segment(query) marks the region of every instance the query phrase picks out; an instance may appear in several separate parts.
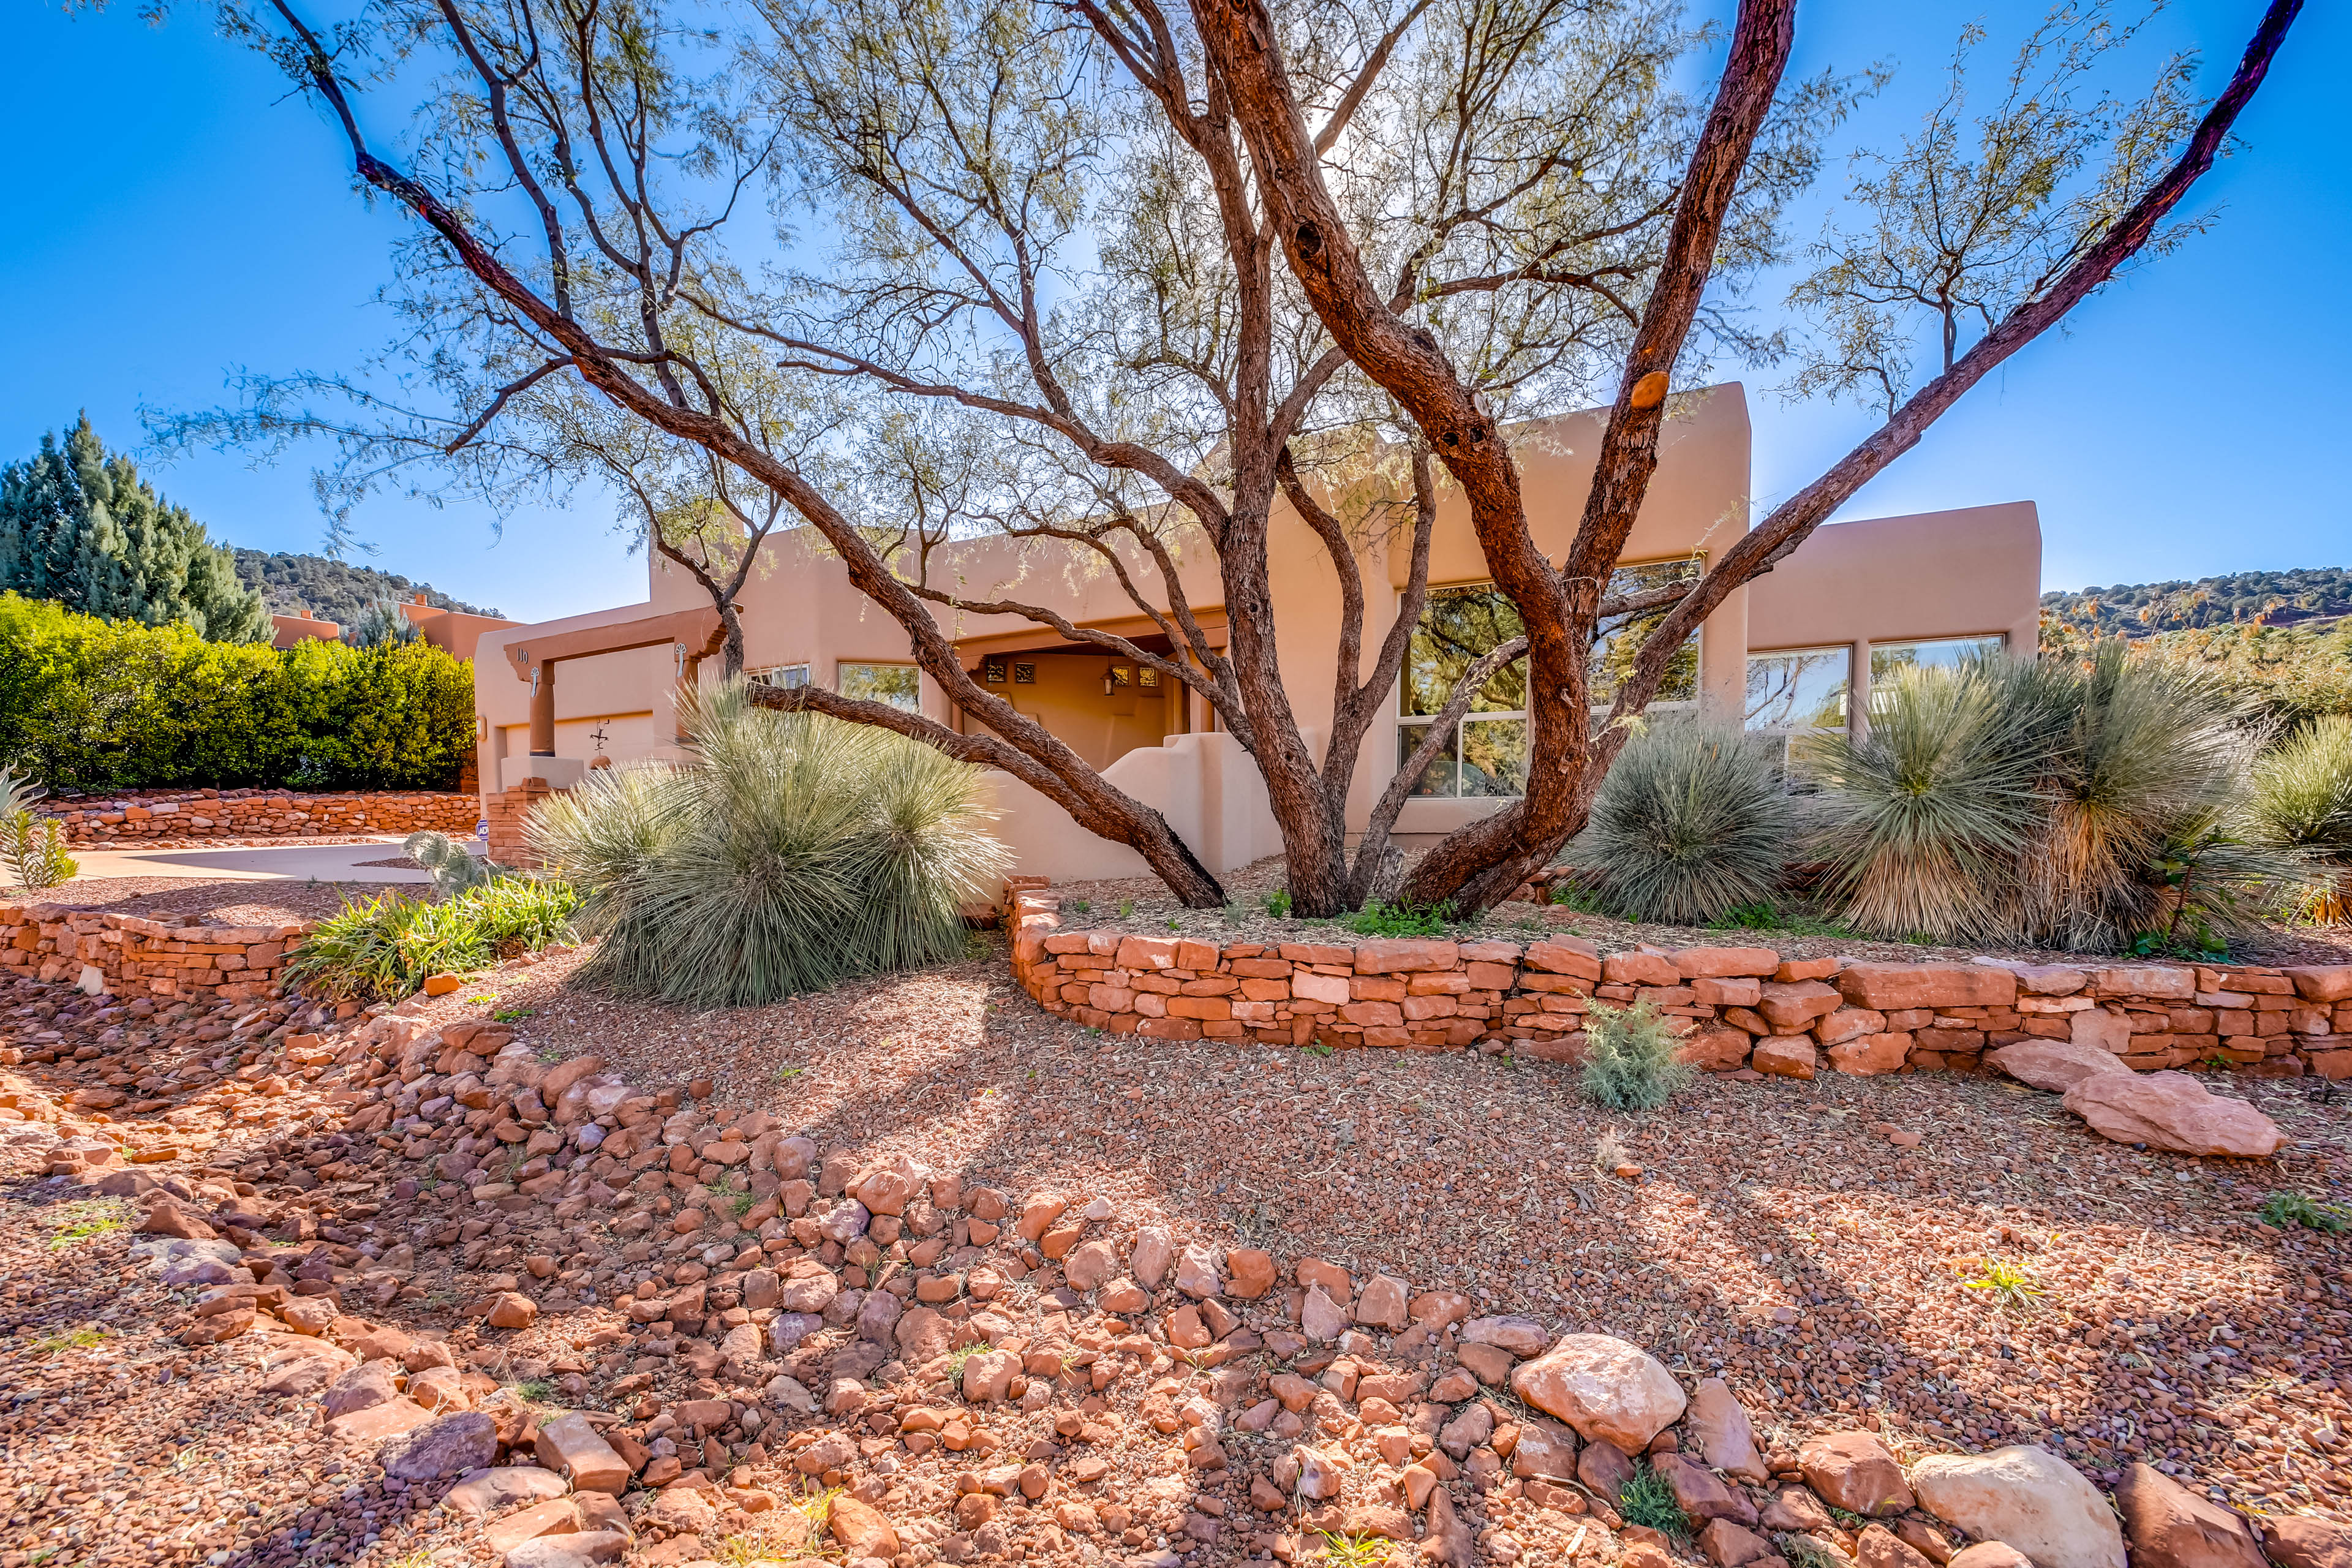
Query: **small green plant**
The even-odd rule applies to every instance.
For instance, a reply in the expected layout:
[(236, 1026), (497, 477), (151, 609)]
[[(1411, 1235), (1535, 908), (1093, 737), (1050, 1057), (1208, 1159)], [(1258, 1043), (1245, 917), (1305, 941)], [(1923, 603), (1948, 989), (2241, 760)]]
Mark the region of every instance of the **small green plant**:
[(505, 1023), (515, 1023), (534, 1016), (535, 1010), (527, 1008), (500, 1009), (492, 1014), (494, 1021)]
[(805, 1073), (808, 1069), (803, 1066), (788, 1066), (780, 1067), (776, 1075), (779, 1082), (788, 1082), (792, 1079)]
[(1171, 916), (1166, 922), (1167, 929), (1171, 932), (1181, 931), (1181, 922), (1179, 919)]
[(1646, 1000), (1622, 1009), (1596, 1005), (1588, 1012), (1586, 1034), (1589, 1052), (1582, 1073), (1582, 1088), (1596, 1103), (1613, 1110), (1649, 1110), (1662, 1106), (1695, 1077), (1695, 1069), (1676, 1057), (1677, 1041), (1664, 1019)]
[(514, 1393), (527, 1403), (539, 1404), (546, 1402), (552, 1395), (554, 1389), (551, 1381), (542, 1378), (530, 1380), (515, 1385)]
[(2050, 1294), (2046, 1288), (2025, 1268), (2003, 1259), (1977, 1258), (1963, 1260), (1961, 1267), (1978, 1269), (1977, 1277), (1963, 1280), (1963, 1289), (1985, 1292), (2005, 1308), (2021, 1310), (2032, 1309)]
[(1131, 917), (1134, 906), (1132, 900), (1121, 900), (1118, 907), (1118, 914), (1122, 920)]
[(21, 890), (31, 892), (53, 888), (75, 877), (79, 865), (66, 851), (61, 828), (54, 819), (39, 816), (31, 808), (47, 791), (11, 768), (0, 767), (0, 868), (5, 868)]
[(1367, 1534), (1336, 1534), (1331, 1531), (1318, 1530), (1325, 1543), (1324, 1560), (1334, 1568), (1376, 1568), (1389, 1559), (1392, 1549), (1387, 1538)]
[(1693, 1533), (1692, 1521), (1677, 1502), (1667, 1482), (1644, 1461), (1620, 1491), (1618, 1510), (1627, 1523), (1654, 1529), (1678, 1541), (1688, 1540)]
[(482, 994), (467, 997), (465, 1001), (467, 1005), (486, 1005), (497, 1000), (496, 994)]
[(1292, 894), (1286, 887), (1273, 890), (1265, 896), (1264, 906), (1266, 913), (1276, 919), (1288, 919), (1294, 903)]
[(1327, 1058), (1334, 1054), (1335, 1047), (1327, 1044), (1310, 1043), (1300, 1047), (1304, 1053)]
[(1809, 1535), (1789, 1532), (1774, 1536), (1774, 1542), (1786, 1559), (1797, 1568), (1846, 1568), (1846, 1560), (1823, 1542)]
[(1397, 937), (1443, 937), (1454, 916), (1450, 902), (1417, 910), (1400, 904), (1374, 905), (1362, 910), (1349, 920), (1348, 928), (1361, 935)]
[(48, 1249), (60, 1251), (93, 1237), (126, 1229), (128, 1222), (121, 1205), (113, 1202), (100, 1201), (71, 1205), (61, 1217), (63, 1222), (48, 1240)]
[(2127, 952), (2134, 957), (2171, 958), (2189, 962), (2224, 963), (2231, 957), (2228, 942), (2201, 921), (2196, 921), (2187, 932), (2152, 930), (2141, 932), (2132, 940)]
[(1552, 882), (1547, 901), (1553, 907), (1567, 909), (1578, 913), (1604, 918), (1609, 912), (1601, 897), (1596, 889), (1584, 884), (1570, 875), (1563, 875)]
[(2341, 1234), (2352, 1228), (2352, 1210), (2341, 1205), (2319, 1203), (2300, 1193), (2275, 1191), (2268, 1194), (2258, 1210), (2263, 1222), (2281, 1229), (2294, 1226), (2331, 1234)]
[(496, 958), (572, 939), (571, 920), (580, 902), (569, 883), (507, 872), (438, 901), (418, 900), (391, 889), (365, 903), (351, 903), (321, 921), (297, 951), (286, 972), (289, 982), (339, 999), (397, 1001), (415, 992), (431, 973), (483, 967)]
[(82, 1327), (48, 1335), (34, 1341), (29, 1348), (37, 1355), (49, 1355), (70, 1350), (88, 1349), (102, 1343), (108, 1337), (104, 1330), (92, 1327)]
[(740, 1221), (758, 1201), (755, 1194), (746, 1192), (731, 1198), (729, 1203), (729, 1207), (731, 1216)]
[(1066, 907), (1074, 913), (1084, 915), (1091, 911), (1091, 900), (1084, 898), (1078, 898), (1068, 900)]
[(536, 1060), (544, 1065), (552, 1065), (564, 1059), (564, 1052), (561, 1047), (551, 1046), (542, 1047), (536, 1054)]
[(947, 1359), (946, 1368), (949, 1380), (952, 1382), (959, 1381), (964, 1365), (974, 1352), (983, 1347), (977, 1345), (968, 1345), (951, 1351)]

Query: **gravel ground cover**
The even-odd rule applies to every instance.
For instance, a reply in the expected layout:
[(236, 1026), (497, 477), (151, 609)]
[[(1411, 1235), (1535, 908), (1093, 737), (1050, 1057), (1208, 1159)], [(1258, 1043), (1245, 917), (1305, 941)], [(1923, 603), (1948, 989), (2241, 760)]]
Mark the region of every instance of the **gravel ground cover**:
[[(1702, 1079), (1656, 1114), (1605, 1116), (1580, 1100), (1567, 1069), (1472, 1054), (1329, 1053), (1093, 1035), (1038, 1012), (983, 938), (968, 963), (755, 1009), (701, 1014), (593, 994), (569, 984), (578, 952), (505, 965), (404, 1015), (429, 1026), (496, 1018), (542, 1062), (595, 1052), (609, 1070), (716, 1125), (776, 1125), (864, 1167), (900, 1155), (1012, 1198), (1052, 1189), (1123, 1247), (1149, 1227), (1184, 1247), (1264, 1248), (1286, 1274), (1319, 1258), (1362, 1286), (1380, 1273), (1558, 1331), (1611, 1332), (1651, 1351), (1686, 1384), (1717, 1374), (1742, 1401), (1779, 1475), (1806, 1437), (1860, 1426), (1904, 1458), (2032, 1440), (2110, 1484), (2142, 1460), (2254, 1514), (2351, 1520), (2352, 1237), (2261, 1223), (2267, 1194), (2352, 1199), (2352, 1104), (2299, 1082), (2208, 1080), (2262, 1107), (2294, 1140), (2274, 1163), (2191, 1161), (2103, 1142), (2042, 1095), (2001, 1080), (1937, 1074), (1761, 1082)], [(479, 1409), (545, 1418), (567, 1405), (610, 1412), (646, 1434), (644, 1413), (728, 1393), (694, 1342), (627, 1309), (678, 1284), (581, 1218), (551, 1228), (539, 1212), (464, 1229), (465, 1192), (437, 1179), (446, 1143), (352, 1136), (352, 1020), (302, 1008), (120, 1008), (28, 983), (0, 995), (0, 1049), (26, 1059), (0, 1070), (0, 1568), (76, 1562), (449, 1563), (495, 1561), (483, 1529), (326, 1430), (316, 1398), (266, 1391), (263, 1358), (290, 1334), (184, 1343), (194, 1296), (133, 1256), (132, 1206), (41, 1169), (61, 1136), (111, 1132), (142, 1172), (270, 1227), (240, 1243), (332, 1283), (356, 1322), (446, 1343)], [(817, 1544), (798, 1506), (819, 1493), (793, 1456), (845, 1431), (844, 1482), (896, 1524), (906, 1559), (1218, 1564), (1322, 1552), (1311, 1519), (1350, 1540), (1384, 1528), (1371, 1420), (1353, 1401), (1307, 1407), (1307, 1431), (1361, 1461), (1331, 1512), (1260, 1491), (1274, 1449), (1235, 1433), (1229, 1471), (1188, 1468), (1188, 1408), (1257, 1399), (1285, 1347), (1278, 1296), (1236, 1305), (1255, 1344), (1215, 1369), (1055, 1288), (1011, 1235), (966, 1247), (957, 1218), (959, 1270), (995, 1275), (1002, 1344), (1129, 1343), (1135, 1376), (982, 1411), (989, 1451), (920, 1451), (890, 1435), (918, 1408), (962, 1409), (939, 1363), (871, 1367), (852, 1404), (682, 1450), (719, 1478), (696, 1498), (634, 1492), (635, 1563), (790, 1560)], [(1475, 1473), (1452, 1486), (1478, 1562), (1631, 1560), (1641, 1542), (1598, 1498)], [(1447, 1373), (1458, 1345), (1359, 1333), (1361, 1368)], [(820, 1335), (784, 1367), (826, 1404), (844, 1346)], [(491, 1329), (463, 1309), (522, 1288), (542, 1304), (520, 1332)], [(1531, 1418), (1505, 1384), (1460, 1407), (1510, 1426)], [(1035, 1507), (1008, 1478), (1025, 1463), (1052, 1472)], [(1303, 1352), (1280, 1364), (1330, 1380)]]
[(337, 912), (347, 900), (364, 901), (390, 886), (414, 889), (414, 885), (367, 881), (331, 882), (278, 880), (243, 880), (225, 882), (208, 879), (148, 877), (76, 879), (40, 893), (37, 901), (154, 918), (192, 918), (194, 922), (229, 925), (269, 925), (317, 919)]
[[(1182, 907), (1156, 878), (1146, 877), (1055, 884), (1066, 926), (1110, 926), (1144, 934), (1179, 934), (1223, 943), (1254, 941), (1275, 942), (1338, 940), (1328, 933), (1348, 930), (1348, 921), (1273, 916), (1265, 900), (1285, 883), (1285, 862), (1276, 855), (1242, 868), (1223, 878), (1230, 900), (1223, 909), (1202, 910)], [(1669, 926), (1623, 921), (1559, 907), (1516, 901), (1499, 904), (1476, 919), (1447, 923), (1445, 934), (1470, 941), (1484, 936), (1522, 940), (1532, 931), (1563, 931), (1590, 939), (1609, 952), (1647, 944), (1666, 948), (1757, 942), (1793, 958), (1841, 955), (1882, 962), (1962, 962), (1989, 950), (1876, 941), (1821, 931), (1813, 925), (1772, 928)], [(2270, 929), (2238, 941), (2231, 953), (2237, 962), (2271, 965), (2352, 963), (2352, 931), (2340, 927)], [(1999, 955), (2042, 963), (2079, 960), (2083, 954), (2021, 946), (1998, 950)]]

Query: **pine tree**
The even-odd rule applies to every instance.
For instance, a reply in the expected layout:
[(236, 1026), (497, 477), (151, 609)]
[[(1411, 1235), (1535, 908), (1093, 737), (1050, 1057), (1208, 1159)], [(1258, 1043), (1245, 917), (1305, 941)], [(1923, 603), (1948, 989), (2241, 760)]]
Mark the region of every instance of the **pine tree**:
[(152, 626), (182, 623), (210, 641), (267, 642), (272, 626), (262, 595), (239, 581), (233, 551), (215, 543), (185, 509), (165, 503), (126, 457), (108, 454), (85, 413), (64, 442), (46, 434), (35, 458), (0, 469), (0, 589), (14, 589), (30, 598), (56, 600), (79, 612)]

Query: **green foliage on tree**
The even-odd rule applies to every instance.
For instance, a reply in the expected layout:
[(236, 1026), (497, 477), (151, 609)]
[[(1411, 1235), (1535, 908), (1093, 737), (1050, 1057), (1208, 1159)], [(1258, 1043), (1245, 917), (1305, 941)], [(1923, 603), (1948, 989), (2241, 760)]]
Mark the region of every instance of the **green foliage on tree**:
[(58, 789), (89, 791), (137, 787), (446, 788), (454, 786), (473, 734), (472, 666), (426, 643), (363, 649), (310, 638), (288, 650), (206, 641), (184, 624), (150, 627), (127, 620), (105, 620), (12, 594), (0, 594), (0, 762), (20, 763)]
[(235, 560), (184, 509), (167, 504), (123, 455), (108, 453), (85, 413), (64, 441), (47, 433), (35, 457), (0, 469), (0, 588), (60, 603), (70, 610), (149, 626), (182, 625), (210, 641), (236, 644), (268, 642), (272, 625), (262, 596), (239, 581)]

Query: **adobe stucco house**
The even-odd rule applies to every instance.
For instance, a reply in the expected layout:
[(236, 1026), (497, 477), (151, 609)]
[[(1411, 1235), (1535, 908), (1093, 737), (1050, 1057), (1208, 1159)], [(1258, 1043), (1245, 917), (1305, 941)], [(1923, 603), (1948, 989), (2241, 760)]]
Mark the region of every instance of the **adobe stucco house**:
[[(1987, 645), (2030, 652), (2037, 636), (2041, 534), (2030, 501), (1836, 524), (1821, 530), (1775, 571), (1733, 594), (1699, 631), (1669, 705), (1778, 731), (1862, 722), (1873, 668), (1954, 658)], [(675, 754), (672, 696), (677, 680), (715, 679), (714, 614), (699, 584), (653, 558), (646, 601), (559, 620), (485, 630), (476, 656), (485, 815), (509, 826), (533, 793), (570, 785), (601, 755), (617, 763)], [(1012, 616), (944, 620), (975, 677), (1039, 721), (1126, 791), (1158, 806), (1213, 870), (1223, 871), (1281, 848), (1255, 767), (1202, 701), (1143, 668)], [(814, 681), (912, 707), (959, 730), (973, 723), (914, 667), (898, 625), (854, 589), (812, 530), (776, 535), (740, 600), (750, 671), (779, 685)], [(1750, 431), (1744, 387), (1731, 383), (1685, 397), (1662, 438), (1659, 468), (1620, 569), (1637, 580), (1691, 571), (1750, 525)], [(1369, 735), (1350, 808), (1359, 824), (1450, 689), (1448, 674), (1517, 629), (1507, 603), (1492, 593), (1461, 495), (1443, 493), (1431, 560), (1433, 595), (1390, 721)], [(1304, 728), (1328, 725), (1340, 595), (1333, 565), (1309, 530), (1285, 508), (1272, 526), (1272, 578), (1285, 681)], [(1515, 671), (1497, 677), (1397, 823), (1408, 844), (1447, 832), (1512, 795), (1524, 749)], [(1080, 573), (1070, 559), (993, 538), (956, 546), (950, 567), (961, 595), (1048, 604), (1076, 625), (1109, 629), (1163, 654), (1167, 644), (1106, 574)], [(1605, 414), (1592, 410), (1538, 422), (1519, 433), (1525, 492), (1536, 537), (1555, 558), (1565, 555), (1583, 503)], [(1144, 874), (1139, 856), (1086, 833), (1043, 796), (999, 773), (1000, 825), (1022, 871), (1059, 879)], [(1372, 539), (1364, 545), (1368, 660), (1396, 614), (1410, 542)], [(1219, 645), (1224, 623), (1214, 557), (1200, 550), (1183, 566), (1185, 593)]]

